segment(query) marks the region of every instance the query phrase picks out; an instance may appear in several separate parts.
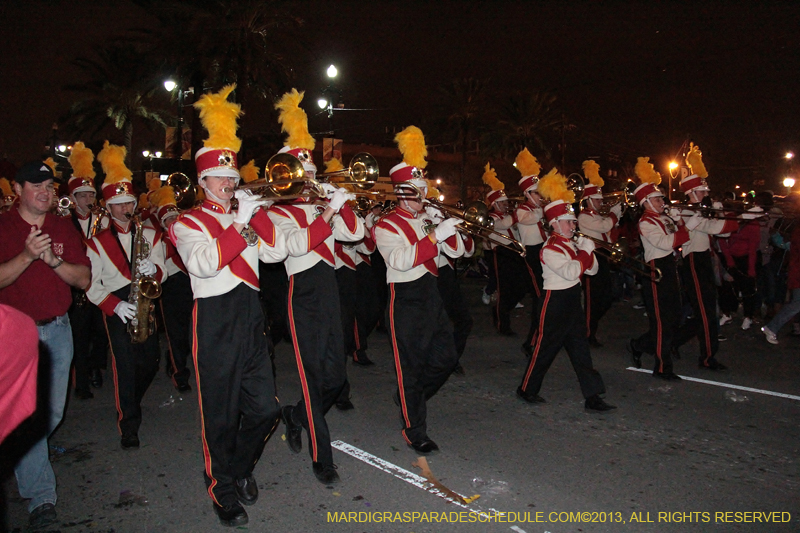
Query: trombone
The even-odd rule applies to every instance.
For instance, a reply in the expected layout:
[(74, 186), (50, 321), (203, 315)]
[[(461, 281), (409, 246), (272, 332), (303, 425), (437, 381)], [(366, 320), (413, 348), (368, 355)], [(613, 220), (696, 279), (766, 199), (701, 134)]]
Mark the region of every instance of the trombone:
[(611, 208), (620, 203), (622, 203), (624, 208), (635, 209), (638, 207), (634, 194), (637, 184), (629, 180), (624, 189), (621, 190), (603, 194), (603, 202), (600, 208), (599, 213), (603, 216), (607, 216), (610, 212)]
[(179, 209), (184, 210), (194, 207), (196, 200), (196, 189), (194, 184), (187, 175), (180, 172), (176, 172), (169, 175), (166, 181), (166, 185), (172, 187), (175, 195), (176, 205)]
[(652, 278), (654, 282), (659, 282), (662, 277), (662, 273), (660, 269), (630, 254), (627, 243), (623, 236), (617, 243), (610, 243), (590, 236), (576, 230), (573, 234), (573, 240), (582, 237), (593, 241), (598, 249), (606, 251), (605, 255), (611, 263), (618, 265), (624, 265), (638, 273)]
[[(517, 253), (524, 257), (526, 252), (524, 246), (518, 241), (493, 229), (493, 219), (489, 216), (488, 209), (484, 203), (480, 201), (470, 203), (462, 210), (440, 202), (434, 199), (427, 199), (426, 202), (443, 212), (446, 218), (455, 217), (464, 221), (456, 228), (461, 231), (477, 237), (480, 237)], [(411, 186), (421, 193), (412, 183), (403, 186)]]

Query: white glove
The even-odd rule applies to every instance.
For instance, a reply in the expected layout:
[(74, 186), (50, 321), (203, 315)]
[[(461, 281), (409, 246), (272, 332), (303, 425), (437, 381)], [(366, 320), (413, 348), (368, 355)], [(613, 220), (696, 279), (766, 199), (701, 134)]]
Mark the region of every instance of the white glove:
[(595, 244), (592, 240), (582, 236), (579, 236), (576, 242), (576, 245), (578, 249), (590, 254), (595, 250)]
[(433, 219), (434, 224), (439, 224), (445, 219), (440, 209), (432, 205), (426, 205), (425, 210), (426, 214)]
[(269, 205), (269, 201), (265, 200), (258, 196), (253, 195), (244, 190), (235, 190), (235, 196), (239, 203), (237, 212), (234, 217), (234, 223), (248, 224), (258, 208)]
[(339, 188), (329, 183), (324, 183), (324, 182), (319, 184), (321, 189), (324, 193), (324, 197), (331, 198), (333, 195)]
[(336, 190), (330, 198), (329, 205), (334, 211), (338, 212), (345, 203), (350, 200), (355, 200), (355, 195), (346, 191), (345, 189), (340, 188), (336, 188)]
[(741, 218), (744, 219), (751, 220), (759, 218), (763, 215), (763, 210), (759, 207), (753, 207), (746, 212), (741, 215)]
[(618, 219), (621, 218), (622, 214), (622, 204), (621, 202), (616, 204), (611, 208), (610, 212), (614, 214), (615, 214)]
[(138, 267), (138, 271), (145, 276), (153, 276), (157, 271), (156, 267), (150, 259), (146, 258), (141, 260), (137, 263)]
[(123, 323), (127, 323), (127, 320), (134, 318), (136, 315), (136, 306), (126, 301), (121, 301), (115, 306), (114, 313), (121, 319)]
[(463, 220), (456, 218), (448, 218), (439, 224), (436, 228), (434, 232), (435, 237), (438, 242), (442, 242), (456, 233), (456, 226), (462, 223)]
[(693, 230), (697, 228), (701, 224), (703, 220), (701, 213), (698, 211), (685, 221), (685, 227), (689, 230)]

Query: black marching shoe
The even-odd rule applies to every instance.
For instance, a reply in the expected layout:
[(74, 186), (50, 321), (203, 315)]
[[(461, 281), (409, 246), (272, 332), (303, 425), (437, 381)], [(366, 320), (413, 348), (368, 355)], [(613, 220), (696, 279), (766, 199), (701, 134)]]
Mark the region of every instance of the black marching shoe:
[(456, 366), (452, 372), (452, 374), (463, 376), (465, 375), (465, 372), (463, 367), (460, 363), (456, 365)]
[(637, 369), (642, 368), (641, 360), (642, 356), (642, 352), (635, 349), (634, 346), (634, 339), (630, 339), (626, 346), (627, 350), (630, 354), (632, 356), (632, 360), (633, 364)]
[(294, 453), (300, 453), (302, 450), (302, 425), (295, 423), (292, 418), (294, 406), (284, 406), (281, 410), (281, 415), (286, 428), (285, 437), (290, 450)]
[(439, 451), (438, 445), (431, 439), (426, 437), (420, 441), (408, 444), (408, 446), (415, 450), (417, 452), (421, 454), (428, 454)]
[(176, 389), (180, 392), (188, 392), (192, 390), (191, 386), (187, 383), (181, 383), (176, 386)]
[(660, 378), (667, 381), (680, 381), (683, 379), (673, 372), (661, 372), (653, 371), (653, 377)]
[(343, 411), (351, 410), (354, 409), (354, 405), (349, 398), (344, 400), (338, 400), (335, 402), (335, 406), (338, 410)]
[(77, 390), (76, 388), (75, 393), (75, 397), (81, 400), (93, 399), (94, 397), (93, 393), (89, 390)]
[(722, 371), (727, 370), (727, 366), (720, 363), (714, 359), (710, 359), (707, 364), (702, 359), (699, 363), (699, 368), (703, 368), (715, 371)]
[(335, 464), (325, 465), (319, 462), (313, 462), (313, 472), (317, 479), (324, 485), (330, 485), (338, 483), (341, 480), (336, 470), (337, 468)]
[(599, 342), (596, 338), (596, 337), (591, 336), (593, 337), (589, 337), (588, 341), (591, 347), (596, 348), (602, 348), (603, 344)]
[(90, 384), (95, 388), (102, 388), (103, 384), (103, 377), (102, 372), (99, 368), (92, 371), (91, 379)]
[(498, 329), (498, 333), (503, 336), (512, 337), (516, 336), (515, 332), (509, 328)]
[(616, 406), (608, 404), (601, 398), (597, 395), (593, 395), (585, 400), (585, 409), (600, 412), (612, 410), (617, 408)]
[(353, 357), (353, 363), (360, 366), (373, 366), (375, 363), (364, 353), (360, 354), (356, 353)]
[(238, 500), (241, 504), (249, 506), (255, 504), (258, 498), (258, 489), (257, 484), (253, 476), (249, 476), (235, 481), (235, 490)]
[(533, 346), (530, 345), (524, 342), (521, 346), (522, 351), (525, 355), (528, 358), (532, 357), (534, 349)]
[(231, 505), (223, 507), (214, 503), (214, 509), (222, 525), (228, 527), (235, 527), (247, 524), (249, 520), (248, 516), (242, 505), (237, 502)]
[(546, 403), (546, 400), (537, 394), (531, 394), (524, 392), (520, 386), (516, 391), (517, 396), (529, 403)]
[(140, 446), (140, 442), (137, 434), (133, 433), (134, 434), (123, 434), (121, 438), (121, 447), (124, 449), (138, 449)]
[(53, 524), (57, 521), (57, 515), (54, 504), (50, 503), (44, 503), (32, 510), (29, 516), (29, 524), (30, 530), (36, 530), (44, 528)]

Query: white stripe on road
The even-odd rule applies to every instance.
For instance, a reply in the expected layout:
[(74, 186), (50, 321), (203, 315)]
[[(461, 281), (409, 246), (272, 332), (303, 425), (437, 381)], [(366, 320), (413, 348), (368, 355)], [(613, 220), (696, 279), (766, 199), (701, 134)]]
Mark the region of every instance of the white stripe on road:
[[(388, 473), (401, 480), (411, 484), (439, 497), (446, 499), (449, 502), (479, 515), (488, 516), (492, 516), (490, 514), (470, 505), (455, 501), (437, 489), (432, 487), (430, 483), (425, 478), (391, 463), (360, 449), (338, 440), (331, 443), (332, 447), (378, 469)], [(493, 514), (498, 514), (493, 509)]]
[[(793, 395), (765, 390), (735, 385), (686, 376), (679, 376), (684, 380), (707, 384), (715, 386), (757, 393), (800, 401), (800, 396)], [(640, 369), (633, 367), (628, 367), (627, 370), (644, 373), (652, 374), (652, 370)]]

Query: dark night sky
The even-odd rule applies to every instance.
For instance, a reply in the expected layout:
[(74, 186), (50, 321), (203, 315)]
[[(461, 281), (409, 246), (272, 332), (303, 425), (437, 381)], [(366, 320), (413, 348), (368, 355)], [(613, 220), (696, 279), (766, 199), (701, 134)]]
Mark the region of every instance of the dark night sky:
[[(786, 168), (780, 159), (787, 150), (800, 150), (797, 91), (800, 68), (800, 2), (454, 2), (311, 1), (294, 4), (297, 12), (306, 22), (301, 34), (308, 54), (298, 54), (294, 64), (298, 88), (307, 90), (307, 111), (313, 116), (326, 65), (334, 62), (339, 68), (346, 107), (385, 109), (337, 114), (337, 133), (347, 141), (382, 139), (384, 126), (423, 125), (436, 111), (436, 88), (456, 77), (491, 77), (491, 89), (500, 98), (516, 89), (539, 88), (554, 91), (576, 131), (567, 138), (568, 157), (578, 161), (596, 153), (614, 152), (632, 163), (641, 154), (663, 163), (677, 151), (687, 134), (702, 147), (711, 176), (748, 177), (753, 167), (774, 183)], [(74, 57), (87, 54), (91, 44), (129, 27), (154, 24), (147, 13), (124, 0), (73, 2), (53, 0), (13, 0), (1, 6), (0, 63), (0, 151), (17, 161), (34, 157), (49, 134), (51, 124), (68, 106), (73, 96), (60, 90), (80, 73), (68, 63)], [(250, 130), (277, 131), (275, 120), (255, 105), (247, 111), (246, 124)], [(313, 117), (311, 130), (326, 123)], [(594, 153), (568, 153), (572, 147)]]

